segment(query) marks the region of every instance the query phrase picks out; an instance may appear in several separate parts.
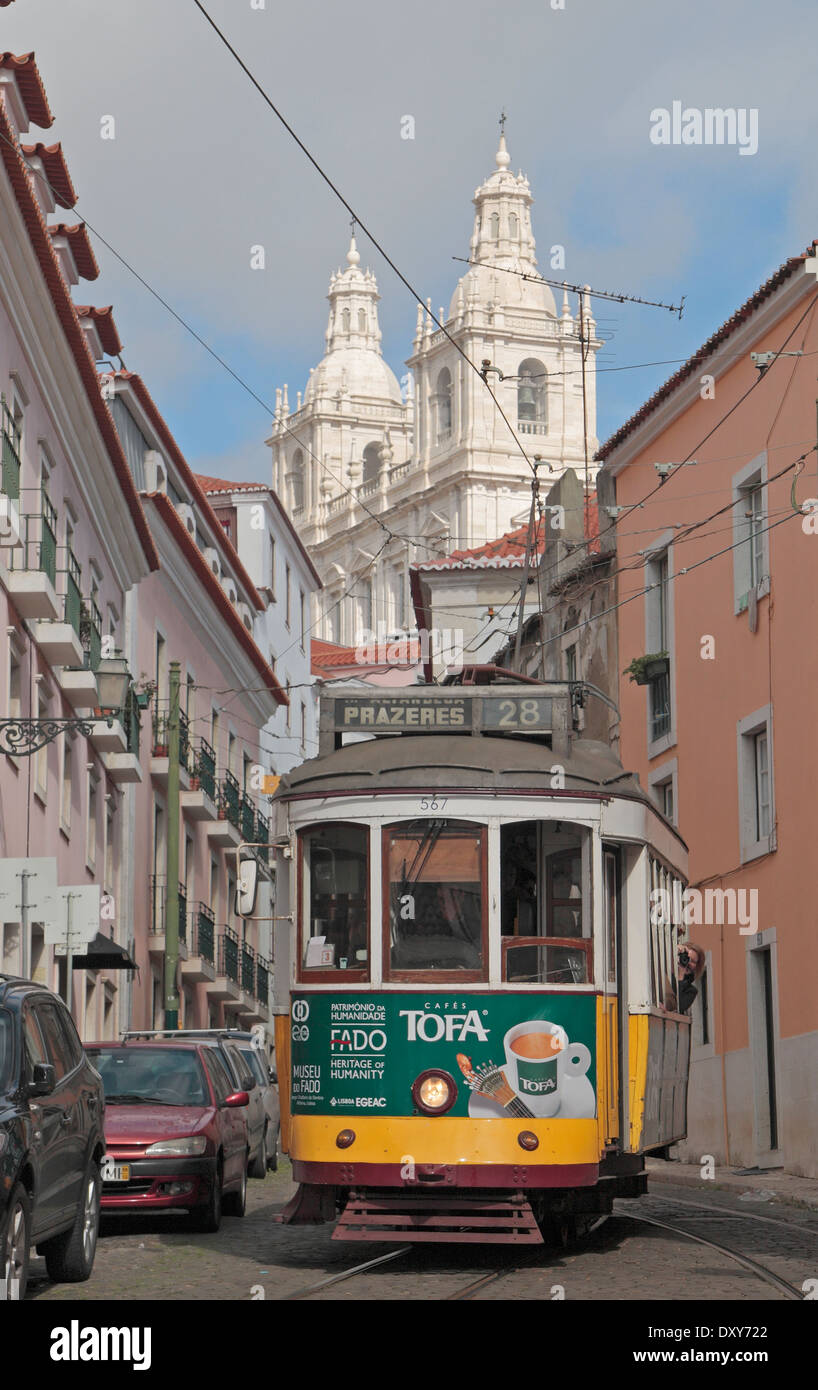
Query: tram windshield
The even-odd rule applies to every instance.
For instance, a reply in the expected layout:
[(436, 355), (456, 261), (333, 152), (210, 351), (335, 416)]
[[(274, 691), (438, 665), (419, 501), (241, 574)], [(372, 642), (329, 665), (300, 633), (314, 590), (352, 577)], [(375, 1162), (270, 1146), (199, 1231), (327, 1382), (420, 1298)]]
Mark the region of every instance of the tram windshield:
[(462, 971), (479, 977), (484, 967), (485, 897), (483, 884), (485, 856), (485, 828), (464, 821), (424, 819), (395, 825), (384, 830), (384, 851), (389, 939), (388, 948), (389, 971), (393, 977), (403, 977), (405, 972), (450, 972), (462, 978)]
[(510, 982), (527, 983), (583, 984), (592, 980), (590, 926), (586, 903), (584, 859), (587, 855), (588, 834), (558, 821), (533, 821), (504, 825), (501, 831), (502, 944), (503, 978)]
[(302, 968), (311, 974), (320, 971), (357, 971), (362, 978), (368, 973), (368, 827), (349, 823), (337, 823), (318, 826), (305, 832), (302, 839), (306, 916)]

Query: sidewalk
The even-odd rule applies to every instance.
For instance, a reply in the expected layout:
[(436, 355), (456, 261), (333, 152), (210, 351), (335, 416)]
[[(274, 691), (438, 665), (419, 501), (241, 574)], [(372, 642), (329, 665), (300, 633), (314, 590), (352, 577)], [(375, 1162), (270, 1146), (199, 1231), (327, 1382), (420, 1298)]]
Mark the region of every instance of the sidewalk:
[(664, 1183), (695, 1188), (701, 1191), (729, 1191), (744, 1199), (749, 1207), (777, 1202), (818, 1211), (818, 1180), (775, 1171), (739, 1175), (730, 1168), (716, 1167), (714, 1180), (702, 1179), (700, 1165), (647, 1157), (646, 1170), (649, 1176), (649, 1189)]

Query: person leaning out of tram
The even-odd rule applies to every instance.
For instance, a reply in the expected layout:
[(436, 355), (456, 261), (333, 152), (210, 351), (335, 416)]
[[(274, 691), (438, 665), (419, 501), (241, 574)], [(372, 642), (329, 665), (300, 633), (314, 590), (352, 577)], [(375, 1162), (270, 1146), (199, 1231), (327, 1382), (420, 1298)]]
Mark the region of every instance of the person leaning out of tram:
[(698, 993), (695, 982), (701, 977), (705, 963), (705, 957), (703, 949), (690, 941), (678, 943), (676, 981), (672, 983), (666, 978), (664, 1005), (666, 1011), (687, 1014)]

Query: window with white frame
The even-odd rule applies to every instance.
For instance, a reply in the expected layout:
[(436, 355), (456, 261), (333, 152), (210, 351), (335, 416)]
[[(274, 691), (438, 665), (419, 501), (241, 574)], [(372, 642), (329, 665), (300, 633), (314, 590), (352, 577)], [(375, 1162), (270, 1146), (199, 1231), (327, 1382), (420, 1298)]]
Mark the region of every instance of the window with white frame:
[(97, 835), (98, 831), (99, 776), (90, 769), (88, 773), (87, 792), (86, 852), (86, 861), (89, 868), (93, 871), (96, 863)]
[(677, 816), (678, 807), (677, 800), (677, 759), (671, 761), (649, 770), (648, 781), (651, 793), (661, 813), (674, 825), (678, 823)]
[(741, 858), (743, 863), (775, 850), (775, 812), (772, 719), (771, 706), (767, 706), (737, 723), (738, 794)]
[(671, 662), (673, 641), (671, 571), (670, 553), (667, 547), (658, 548), (651, 554), (646, 566), (646, 580), (649, 587), (645, 596), (646, 612), (646, 654), (660, 659), (662, 653), (666, 654), (664, 668), (648, 676), (648, 743), (654, 744), (670, 735), (672, 730)]
[(651, 996), (653, 1006), (673, 1012), (678, 1012), (677, 967), (677, 947), (683, 932), (683, 902), (684, 882), (656, 857), (649, 855), (650, 894), (649, 907), (649, 929)]
[(65, 732), (62, 737), (63, 746), (62, 753), (60, 812), (60, 826), (66, 835), (70, 835), (73, 788), (73, 749), (71, 737)]
[(734, 611), (738, 613), (746, 610), (751, 590), (760, 598), (769, 592), (768, 498), (766, 454), (761, 454), (733, 477), (733, 529)]
[[(44, 744), (35, 755), (35, 793), (41, 801), (46, 802), (48, 776), (49, 744)], [(37, 717), (42, 720), (47, 719), (50, 714), (51, 695), (45, 684), (41, 681), (37, 688)]]

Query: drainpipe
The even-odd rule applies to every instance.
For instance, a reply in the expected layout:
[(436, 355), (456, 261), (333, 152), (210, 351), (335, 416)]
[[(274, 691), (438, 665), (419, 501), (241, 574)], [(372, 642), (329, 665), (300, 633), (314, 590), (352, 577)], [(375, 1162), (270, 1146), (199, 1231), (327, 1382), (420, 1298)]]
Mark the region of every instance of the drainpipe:
[(178, 1029), (179, 1002), (176, 981), (179, 953), (179, 882), (180, 744), (179, 709), (180, 663), (172, 660), (169, 671), (169, 696), (168, 745), (167, 836), (165, 920), (165, 1029)]

